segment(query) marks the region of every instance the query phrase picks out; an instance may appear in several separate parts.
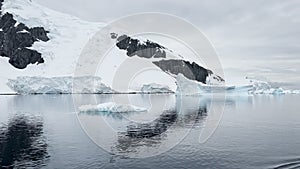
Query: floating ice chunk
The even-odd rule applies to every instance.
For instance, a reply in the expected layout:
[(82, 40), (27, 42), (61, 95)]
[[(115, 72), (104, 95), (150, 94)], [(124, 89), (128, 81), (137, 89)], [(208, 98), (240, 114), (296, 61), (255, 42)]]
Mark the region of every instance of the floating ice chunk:
[(79, 107), (79, 111), (82, 112), (103, 112), (118, 113), (135, 112), (144, 112), (148, 110), (145, 108), (137, 107), (132, 105), (124, 104), (119, 104), (112, 102), (107, 102), (109, 103), (104, 103), (96, 105), (84, 105)]
[(141, 89), (141, 92), (144, 93), (174, 93), (168, 86), (154, 83), (149, 83), (151, 84), (144, 84)]
[(115, 91), (103, 84), (100, 77), (87, 76), (77, 77), (65, 76), (67, 77), (54, 77), (50, 78), (42, 77), (29, 77), (25, 76), (23, 77), (18, 77), (15, 79), (9, 79), (7, 85), (13, 90), (19, 94), (64, 94), (79, 93), (83, 94), (96, 93), (114, 93)]

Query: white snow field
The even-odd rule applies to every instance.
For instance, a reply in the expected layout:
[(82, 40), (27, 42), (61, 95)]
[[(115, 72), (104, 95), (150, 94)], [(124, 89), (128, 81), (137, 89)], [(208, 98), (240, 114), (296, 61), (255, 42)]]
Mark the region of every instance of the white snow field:
[(144, 112), (148, 110), (145, 108), (137, 107), (132, 105), (126, 104), (119, 104), (112, 102), (107, 102), (109, 103), (104, 103), (96, 105), (83, 105), (79, 107), (79, 112), (91, 113), (100, 112), (118, 113), (136, 112)]

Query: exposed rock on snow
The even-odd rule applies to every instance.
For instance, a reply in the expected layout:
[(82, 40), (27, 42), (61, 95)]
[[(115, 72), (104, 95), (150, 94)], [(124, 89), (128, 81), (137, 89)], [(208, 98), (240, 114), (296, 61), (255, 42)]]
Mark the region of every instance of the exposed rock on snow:
[[(165, 72), (169, 74), (174, 77), (175, 77), (180, 73), (186, 77), (191, 80), (195, 80), (207, 84), (217, 84), (224, 83), (224, 79), (217, 75), (213, 74), (212, 71), (201, 66), (194, 62), (190, 63), (189, 61), (182, 60), (182, 56), (173, 52), (173, 51), (157, 43), (147, 40), (143, 41), (138, 39), (135, 39), (129, 36), (125, 35), (117, 36), (119, 35), (115, 33), (111, 33), (111, 38), (116, 40), (116, 46), (122, 50), (126, 50), (129, 57), (135, 56), (135, 55), (142, 58), (151, 59), (152, 63), (158, 67)], [(176, 57), (176, 59), (169, 58), (171, 55)]]
[[(214, 83), (218, 82), (219, 84), (223, 84), (224, 82), (224, 80), (220, 77), (216, 75), (214, 75), (212, 71), (202, 67), (203, 66), (199, 66), (197, 63), (193, 62), (191, 63), (188, 61), (171, 59), (170, 60), (166, 60), (154, 61), (153, 63), (161, 69), (169, 74), (176, 77), (179, 74), (181, 74), (187, 78), (191, 80), (195, 80), (202, 83), (206, 84), (208, 79), (214, 79)], [(213, 78), (208, 78), (211, 77)]]
[(2, 12), (2, 4), (4, 0), (0, 0), (0, 54), (1, 56), (10, 58), (8, 62), (16, 68), (21, 69), (26, 68), (28, 64), (35, 64), (44, 63), (44, 59), (42, 58), (42, 54), (37, 51), (32, 49), (27, 48), (32, 46), (35, 42), (40, 40), (45, 42), (49, 40), (49, 38), (47, 35), (48, 31), (47, 31), (42, 27), (35, 27), (31, 28), (27, 27), (24, 23), (18, 23), (14, 18), (12, 14), (7, 12), (5, 13)]
[(168, 86), (164, 85), (156, 84), (157, 83), (153, 83), (149, 84), (144, 84), (141, 89), (141, 92), (144, 93), (174, 93)]
[(92, 113), (99, 112), (120, 113), (135, 112), (143, 112), (148, 110), (145, 108), (137, 107), (132, 105), (124, 104), (119, 104), (112, 102), (107, 102), (109, 103), (104, 103), (96, 105), (84, 105), (79, 107), (79, 111), (82, 112)]
[(106, 93), (115, 93), (115, 91), (103, 84), (100, 77), (82, 76), (84, 77), (76, 77), (74, 78), (69, 76), (67, 77), (55, 77), (51, 78), (39, 77), (19, 77), (15, 79), (9, 79), (7, 85), (13, 90), (19, 94), (66, 94), (77, 93), (86, 94), (95, 93), (99, 94)]
[[(131, 57), (135, 55), (139, 56), (137, 57), (148, 58), (166, 58), (166, 56), (165, 47), (162, 46), (154, 42), (152, 42), (148, 40), (144, 42), (137, 39), (132, 38), (126, 35), (122, 35), (117, 38), (116, 46), (120, 49), (125, 50), (127, 51), (127, 55)], [(115, 39), (117, 36), (117, 34), (113, 33), (111, 35), (112, 39)]]

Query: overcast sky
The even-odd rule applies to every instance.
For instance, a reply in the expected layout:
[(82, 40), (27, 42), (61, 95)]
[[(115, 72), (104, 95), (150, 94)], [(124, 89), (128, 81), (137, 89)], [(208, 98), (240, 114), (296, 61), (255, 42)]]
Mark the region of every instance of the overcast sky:
[(300, 1), (296, 0), (228, 0), (224, 1), (214, 0), (180, 0), (153, 0), (149, 1), (137, 0), (111, 0), (107, 1), (93, 0), (34, 0), (42, 4), (56, 10), (74, 15), (85, 20), (101, 22), (108, 22), (121, 16), (142, 12), (161, 12), (175, 15), (183, 18), (194, 24), (206, 35), (216, 48), (223, 66), (228, 73), (233, 72), (241, 74), (245, 76), (254, 74), (258, 76), (264, 76), (271, 80), (281, 82), (291, 82), (295, 85), (300, 84), (300, 71), (299, 67), (300, 61)]

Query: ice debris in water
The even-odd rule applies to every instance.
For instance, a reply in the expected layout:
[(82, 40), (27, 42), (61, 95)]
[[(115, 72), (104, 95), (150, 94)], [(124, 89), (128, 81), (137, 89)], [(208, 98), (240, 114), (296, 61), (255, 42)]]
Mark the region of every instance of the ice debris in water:
[(104, 103), (96, 105), (83, 105), (79, 107), (79, 111), (81, 112), (85, 112), (89, 113), (94, 112), (103, 112), (118, 113), (135, 112), (143, 112), (148, 110), (145, 108), (137, 107), (132, 105), (126, 104), (119, 104), (112, 102), (106, 102), (108, 103)]

